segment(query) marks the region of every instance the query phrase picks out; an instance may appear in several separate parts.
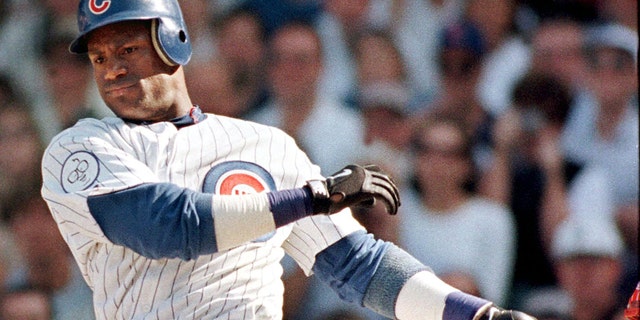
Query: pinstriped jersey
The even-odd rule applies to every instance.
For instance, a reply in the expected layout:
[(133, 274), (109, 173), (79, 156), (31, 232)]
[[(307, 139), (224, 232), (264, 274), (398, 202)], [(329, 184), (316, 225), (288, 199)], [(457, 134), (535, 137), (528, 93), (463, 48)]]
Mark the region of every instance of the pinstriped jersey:
[(128, 123), (118, 118), (86, 119), (56, 136), (47, 148), (43, 160), (43, 195), (88, 284), (94, 292), (94, 310), (98, 319), (280, 319), (282, 315), (282, 269), (279, 263), (286, 251), (308, 275), (314, 262), (315, 254), (346, 235), (362, 228), (347, 210), (331, 216), (314, 216), (300, 220), (238, 247), (186, 261), (179, 259), (149, 259), (128, 248), (110, 242), (90, 213), (87, 198), (91, 196), (110, 193), (142, 184), (167, 182), (196, 191), (223, 194), (237, 194), (302, 187), (306, 180), (321, 178), (320, 171), (297, 146), (293, 139), (278, 129), (242, 120), (209, 114), (202, 122), (179, 129), (169, 122), (140, 125)]

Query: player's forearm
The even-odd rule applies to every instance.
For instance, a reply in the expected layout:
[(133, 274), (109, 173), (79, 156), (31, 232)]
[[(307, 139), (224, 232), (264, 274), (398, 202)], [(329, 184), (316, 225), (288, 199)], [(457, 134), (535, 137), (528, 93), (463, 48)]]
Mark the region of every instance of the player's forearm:
[(357, 231), (345, 237), (318, 254), (313, 269), (317, 277), (335, 290), (343, 300), (359, 304), (390, 318), (405, 320), (472, 320), (492, 304), (488, 301), (466, 294), (446, 284), (432, 273), (430, 269), (400, 248), (388, 242), (376, 240), (368, 233)]
[(434, 273), (427, 271), (423, 271), (413, 275), (403, 286), (397, 298), (395, 305), (395, 310), (396, 318), (402, 320), (448, 320), (461, 319), (474, 320), (493, 304), (489, 301), (464, 293), (450, 286), (442, 281)]
[(312, 214), (311, 197), (307, 190), (303, 188), (285, 190), (266, 193), (240, 196), (214, 195), (212, 200), (216, 243), (218, 251), (232, 248), (262, 236), (280, 227)]
[(166, 183), (142, 184), (129, 189), (108, 194), (89, 197), (87, 201), (91, 213), (108, 239), (116, 244), (125, 246), (149, 258), (178, 258), (189, 260), (203, 254), (209, 254), (235, 247), (258, 238), (273, 231), (279, 227), (311, 214), (311, 195), (303, 188), (268, 193), (233, 196), (215, 195), (197, 192)]
[(471, 320), (491, 305), (489, 301), (463, 293), (440, 280), (432, 271), (403, 250), (395, 246), (391, 245), (385, 254), (368, 287), (363, 300), (364, 305), (388, 317), (403, 320)]

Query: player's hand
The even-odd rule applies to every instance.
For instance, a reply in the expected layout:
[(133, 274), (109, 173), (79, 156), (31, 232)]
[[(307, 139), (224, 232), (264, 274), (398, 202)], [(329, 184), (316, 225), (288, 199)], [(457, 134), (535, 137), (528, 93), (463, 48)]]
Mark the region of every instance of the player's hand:
[(496, 307), (492, 307), (478, 320), (538, 320), (531, 316), (519, 311), (511, 310), (506, 310)]
[(395, 184), (390, 177), (381, 171), (379, 167), (372, 165), (367, 166), (349, 165), (330, 176), (325, 180), (312, 180), (307, 182), (307, 187), (311, 190), (313, 197), (313, 209), (314, 213), (335, 213), (347, 207), (362, 206), (373, 206), (377, 200), (383, 201), (385, 205), (387, 212), (391, 214), (396, 214), (400, 203), (398, 190)]

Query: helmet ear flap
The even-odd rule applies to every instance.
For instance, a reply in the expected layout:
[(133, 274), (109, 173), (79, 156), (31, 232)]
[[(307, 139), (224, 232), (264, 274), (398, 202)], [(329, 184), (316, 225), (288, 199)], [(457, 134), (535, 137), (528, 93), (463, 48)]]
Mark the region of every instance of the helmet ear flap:
[(151, 23), (151, 32), (152, 42), (155, 50), (158, 55), (164, 63), (170, 66), (178, 65), (169, 56), (165, 51), (160, 41), (159, 36), (160, 38), (159, 27), (160, 23), (159, 19), (153, 19)]
[(183, 65), (187, 64), (191, 56), (191, 46), (185, 26), (170, 19), (156, 18), (158, 19), (152, 19), (151, 26), (151, 33), (153, 45), (157, 53), (168, 66)]

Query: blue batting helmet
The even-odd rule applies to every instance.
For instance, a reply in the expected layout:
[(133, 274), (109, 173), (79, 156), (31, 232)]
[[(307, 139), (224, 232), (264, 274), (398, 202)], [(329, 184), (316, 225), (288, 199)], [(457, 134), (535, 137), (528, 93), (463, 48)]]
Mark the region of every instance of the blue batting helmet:
[(69, 50), (74, 53), (87, 53), (86, 36), (91, 32), (103, 26), (117, 22), (133, 20), (152, 20), (152, 38), (155, 49), (164, 62), (170, 65), (186, 65), (190, 59), (192, 52), (191, 45), (186, 26), (180, 7), (177, 0), (80, 0), (78, 15), (78, 26), (80, 34), (71, 44)]

